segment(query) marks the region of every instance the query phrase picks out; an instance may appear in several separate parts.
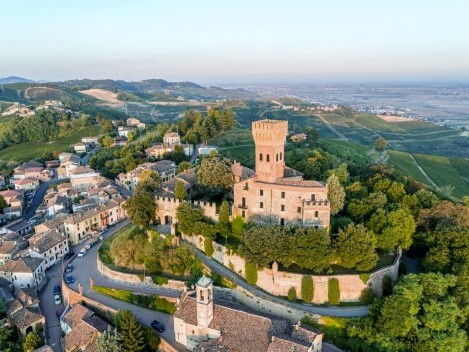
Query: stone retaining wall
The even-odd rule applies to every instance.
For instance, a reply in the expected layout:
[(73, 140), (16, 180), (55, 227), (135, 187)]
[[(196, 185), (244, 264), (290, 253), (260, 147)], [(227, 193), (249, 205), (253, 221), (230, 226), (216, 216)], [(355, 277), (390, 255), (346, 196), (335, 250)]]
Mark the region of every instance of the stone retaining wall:
[[(314, 297), (312, 302), (316, 304), (322, 304), (328, 302), (328, 281), (332, 278), (337, 278), (339, 282), (340, 294), (341, 301), (346, 302), (354, 302), (359, 301), (360, 294), (366, 288), (370, 288), (378, 295), (382, 295), (382, 281), (385, 276), (389, 276), (395, 281), (398, 276), (398, 269), (401, 257), (401, 251), (391, 265), (375, 271), (369, 274), (369, 278), (365, 284), (358, 274), (334, 275), (311, 275), (314, 283)], [(304, 275), (300, 274), (286, 272), (277, 270), (275, 263), (272, 269), (266, 268), (258, 271), (258, 279), (256, 285), (266, 291), (277, 296), (287, 296), (290, 288), (295, 288), (298, 297), (301, 297), (301, 281)], [(245, 260), (241, 257), (217, 242), (213, 241), (214, 252), (212, 258), (234, 272), (244, 277), (245, 265)], [(183, 239), (192, 244), (200, 250), (204, 252), (204, 236), (189, 236), (183, 235)]]
[(158, 288), (166, 288), (178, 290), (185, 290), (185, 282), (183, 281), (169, 279), (168, 283), (160, 286), (153, 283), (152, 278), (146, 275), (143, 279), (143, 283), (138, 275), (120, 272), (109, 268), (102, 262), (98, 252), (97, 259), (97, 268), (100, 273), (105, 277), (112, 281), (129, 285), (145, 288), (151, 287)]

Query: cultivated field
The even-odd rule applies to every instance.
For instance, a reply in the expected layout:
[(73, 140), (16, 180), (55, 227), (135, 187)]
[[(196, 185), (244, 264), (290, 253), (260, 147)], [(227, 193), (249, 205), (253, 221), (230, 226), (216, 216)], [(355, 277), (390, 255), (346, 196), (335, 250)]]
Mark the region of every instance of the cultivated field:
[(123, 103), (116, 98), (118, 94), (108, 90), (102, 89), (86, 89), (88, 90), (84, 90), (78, 91), (81, 93), (95, 98), (105, 102), (110, 105), (114, 106), (119, 105), (120, 107)]
[(23, 143), (11, 146), (4, 149), (0, 150), (0, 159), (5, 160), (14, 160), (19, 162), (23, 162), (29, 160), (42, 156), (45, 151), (56, 151), (61, 152), (68, 151), (70, 146), (80, 141), (83, 136), (95, 136), (101, 132), (101, 127), (97, 125), (86, 127), (69, 135), (66, 137), (54, 142), (44, 143), (37, 143), (31, 142)]

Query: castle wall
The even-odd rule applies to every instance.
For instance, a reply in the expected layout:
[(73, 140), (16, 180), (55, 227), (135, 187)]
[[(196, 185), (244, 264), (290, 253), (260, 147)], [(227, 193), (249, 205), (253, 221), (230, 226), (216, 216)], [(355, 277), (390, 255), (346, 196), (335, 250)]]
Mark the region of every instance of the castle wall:
[[(322, 304), (328, 302), (328, 282), (330, 278), (337, 278), (339, 282), (340, 294), (341, 301), (346, 302), (352, 302), (359, 301), (360, 294), (366, 288), (370, 288), (378, 295), (382, 295), (382, 280), (388, 274), (395, 282), (397, 279), (401, 253), (399, 253), (393, 264), (384, 268), (375, 271), (369, 274), (369, 278), (365, 284), (359, 274), (337, 275), (312, 275), (314, 286), (314, 294), (313, 303), (318, 304)], [(295, 288), (298, 297), (301, 297), (301, 281), (304, 275), (269, 269), (270, 268), (264, 268), (258, 272), (258, 277), (257, 286), (270, 293), (277, 296), (287, 296), (290, 288)], [(245, 277), (245, 260), (241, 257), (225, 247), (213, 241), (214, 252), (212, 258), (239, 275)], [(204, 252), (204, 238), (201, 236), (189, 236), (183, 235), (183, 239), (191, 243), (200, 250)]]
[(176, 215), (176, 211), (179, 205), (187, 203), (202, 208), (205, 216), (206, 216), (214, 221), (218, 221), (218, 217), (217, 208), (215, 203), (199, 201), (181, 201), (175, 198), (169, 197), (164, 197), (156, 196), (157, 212), (157, 217), (161, 224), (167, 224), (166, 217), (170, 217), (172, 223), (177, 221)]

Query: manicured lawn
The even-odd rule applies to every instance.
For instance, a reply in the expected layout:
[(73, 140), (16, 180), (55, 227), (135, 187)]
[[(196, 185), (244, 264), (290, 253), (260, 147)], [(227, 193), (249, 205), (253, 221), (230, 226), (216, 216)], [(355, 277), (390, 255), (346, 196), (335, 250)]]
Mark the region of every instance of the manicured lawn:
[(388, 163), (392, 165), (395, 169), (403, 174), (403, 175), (412, 177), (414, 179), (423, 183), (429, 184), (429, 182), (419, 169), (408, 153), (404, 152), (390, 150), (388, 152), (389, 156)]
[(176, 310), (175, 304), (168, 300), (157, 295), (153, 295), (135, 294), (132, 291), (116, 289), (102, 286), (97, 286), (93, 286), (93, 291), (127, 302), (133, 304), (154, 310), (170, 314), (174, 314)]
[(439, 186), (451, 185), (455, 187), (453, 194), (458, 197), (469, 195), (469, 187), (452, 166), (448, 158), (442, 156), (419, 154), (413, 154), (419, 164), (425, 171), (435, 182)]
[(95, 136), (101, 132), (101, 127), (98, 125), (95, 125), (86, 127), (67, 136), (55, 142), (41, 143), (30, 142), (14, 145), (4, 149), (0, 150), (0, 160), (15, 160), (19, 162), (23, 162), (29, 160), (40, 157), (47, 151), (56, 151), (61, 152), (68, 151), (70, 146), (80, 141), (82, 137), (89, 136)]

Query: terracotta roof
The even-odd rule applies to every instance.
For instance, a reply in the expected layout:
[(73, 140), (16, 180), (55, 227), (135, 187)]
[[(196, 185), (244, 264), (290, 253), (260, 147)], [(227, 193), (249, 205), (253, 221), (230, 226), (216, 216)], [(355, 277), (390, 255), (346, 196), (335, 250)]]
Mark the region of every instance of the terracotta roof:
[(5, 191), (1, 191), (0, 194), (2, 196), (5, 198), (9, 198), (25, 194), (23, 190), (7, 190)]
[(23, 273), (33, 273), (42, 263), (43, 259), (37, 258), (23, 257), (16, 260), (7, 260), (4, 264), (0, 266), (0, 272)]
[(80, 348), (78, 347), (83, 347), (87, 346), (92, 343), (97, 336), (97, 331), (91, 326), (82, 320), (80, 320), (75, 326), (63, 339), (63, 344), (66, 350), (74, 350)]
[(11, 254), (16, 247), (17, 246), (17, 242), (15, 241), (5, 241), (1, 240), (0, 243), (0, 254)]
[(34, 160), (31, 160), (24, 163), (17, 168), (20, 170), (24, 170), (28, 168), (38, 167), (42, 167), (43, 166), (42, 163), (40, 163)]
[(7, 305), (7, 314), (9, 315), (13, 315), (24, 307), (24, 305), (17, 299), (13, 299), (13, 300), (8, 302)]
[(284, 176), (285, 178), (294, 177), (302, 177), (303, 175), (304, 174), (296, 170), (286, 166), (284, 168)]
[(243, 166), (239, 163), (233, 163), (231, 166), (231, 171), (233, 175), (241, 178), (241, 180), (243, 180), (251, 177), (255, 175), (255, 171), (249, 168)]
[(52, 219), (37, 225), (37, 226), (34, 227), (37, 228), (38, 226), (42, 226), (48, 228), (46, 229), (52, 230), (58, 228), (61, 224), (62, 226), (65, 220), (66, 220), (67, 216), (62, 215), (58, 215)]
[(70, 174), (75, 175), (87, 173), (93, 173), (96, 171), (88, 167), (84, 166), (80, 166), (70, 171)]
[(39, 304), (39, 300), (35, 289), (29, 288), (23, 288), (14, 292), (14, 297), (24, 306), (28, 306), (32, 305)]
[(35, 251), (41, 254), (54, 247), (60, 243), (64, 242), (68, 239), (64, 235), (55, 231), (50, 231), (42, 233), (33, 235), (29, 240), (30, 247)]
[(180, 137), (180, 135), (176, 132), (169, 132), (165, 133), (164, 137)]
[(34, 352), (53, 352), (52, 346), (51, 348), (49, 345), (44, 345), (46, 346), (43, 346), (33, 351)]
[(320, 181), (304, 180), (294, 180), (282, 178), (278, 178), (275, 183), (278, 184), (290, 186), (301, 187), (326, 187), (325, 183)]
[(44, 316), (40, 314), (38, 309), (31, 308), (29, 307), (25, 307), (11, 317), (12, 324), (16, 326), (20, 329), (24, 329), (27, 328), (33, 324), (38, 322), (40, 321), (44, 321)]
[(294, 327), (292, 334), (293, 338), (307, 342), (313, 341), (317, 336), (323, 334), (320, 331), (308, 326), (300, 324), (302, 322), (298, 322)]
[(118, 206), (122, 203), (123, 199), (117, 198), (116, 199), (112, 199), (98, 206), (95, 206), (89, 209), (82, 211), (78, 211), (71, 215), (67, 216), (65, 223), (76, 223), (84, 220), (102, 212), (113, 208)]
[(70, 308), (62, 318), (63, 321), (72, 329), (75, 327), (78, 322), (83, 320), (85, 318), (89, 317), (94, 313), (89, 309), (80, 304), (76, 304)]
[(24, 178), (26, 179), (15, 180), (14, 183), (16, 185), (23, 185), (35, 183), (40, 181), (37, 180), (35, 179)]
[(290, 339), (279, 337), (273, 336), (271, 342), (268, 347), (267, 352), (307, 352), (311, 344), (304, 344), (300, 341), (294, 341)]

